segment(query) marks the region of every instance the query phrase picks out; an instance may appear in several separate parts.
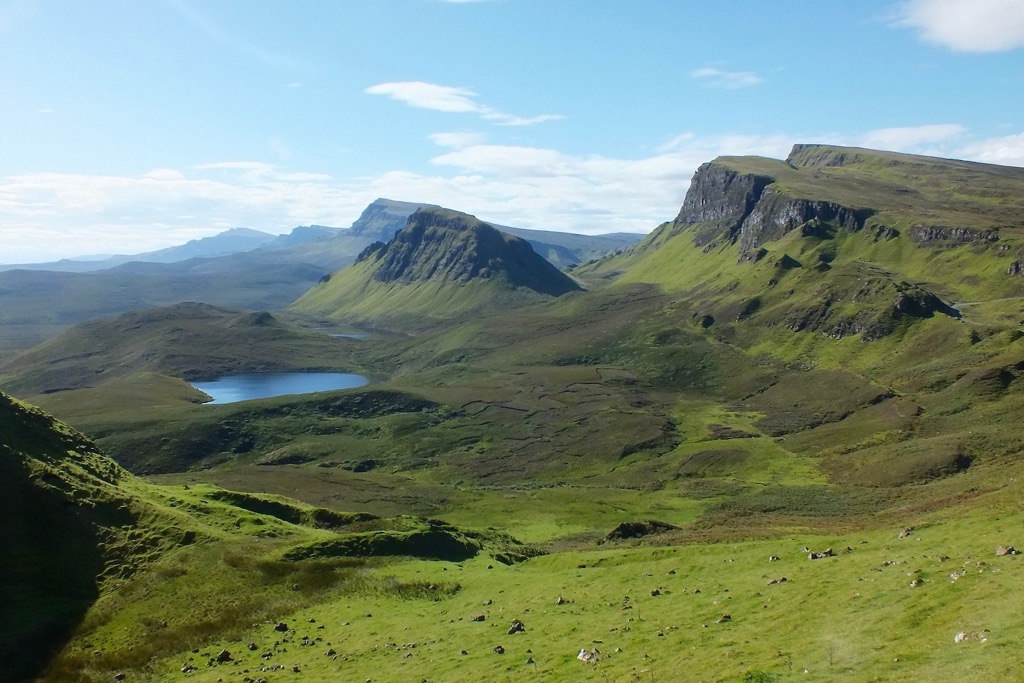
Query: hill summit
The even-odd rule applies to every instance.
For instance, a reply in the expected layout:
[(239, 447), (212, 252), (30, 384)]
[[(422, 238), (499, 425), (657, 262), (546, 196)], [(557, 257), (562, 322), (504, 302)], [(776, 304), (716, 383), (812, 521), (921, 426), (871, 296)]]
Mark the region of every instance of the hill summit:
[(581, 290), (574, 281), (536, 253), (527, 241), (500, 231), (470, 215), (442, 208), (426, 207), (413, 213), (404, 227), (388, 243), (376, 242), (366, 248), (353, 265), (327, 278), (296, 302), (296, 309), (366, 319), (382, 315), (409, 314), (431, 317), (441, 317), (495, 305), (517, 305)]

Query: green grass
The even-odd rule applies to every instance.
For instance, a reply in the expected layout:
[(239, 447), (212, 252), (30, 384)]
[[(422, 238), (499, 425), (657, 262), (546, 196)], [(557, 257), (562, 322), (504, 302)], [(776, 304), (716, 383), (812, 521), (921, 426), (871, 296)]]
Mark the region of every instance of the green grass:
[[(49, 680), (108, 680), (120, 670), (131, 679), (213, 681), (263, 677), (311, 680), (587, 680), (832, 681), (1013, 679), (1022, 627), (1005, 600), (1021, 591), (1017, 556), (995, 558), (995, 546), (1020, 542), (1020, 412), (1024, 404), (1019, 279), (1005, 275), (1019, 229), (1017, 172), (823, 148), (801, 151), (795, 167), (758, 158), (720, 161), (743, 172), (774, 173), (786, 194), (877, 208), (873, 218), (903, 232), (893, 240), (821, 226), (806, 237), (796, 230), (767, 245), (768, 257), (739, 263), (735, 244), (696, 250), (687, 227), (668, 224), (635, 250), (575, 270), (595, 290), (499, 311), (474, 308), (494, 292), (430, 283), (399, 304), (397, 289), (371, 284), (345, 305), (367, 319), (378, 305), (395, 303), (392, 333), (333, 355), (383, 378), (366, 389), (203, 407), (177, 373), (210, 364), (193, 359), (176, 366), (138, 367), (98, 386), (31, 397), (91, 435), (134, 472), (167, 472), (144, 483), (74, 485), (100, 458), (63, 473), (64, 485), (84, 499), (128, 500), (140, 536), (121, 530), (105, 587), (85, 599), (85, 611)], [(1006, 221), (997, 244), (916, 244), (907, 233), (915, 221), (989, 228)], [(929, 293), (964, 304), (960, 321), (942, 313), (908, 316), (894, 307), (899, 297)], [(610, 542), (607, 536), (619, 523), (663, 521), (680, 528), (637, 540)], [(309, 294), (312, 309), (335, 314), (335, 287), (367, 275), (358, 265)], [(304, 343), (259, 351), (265, 360), (287, 355), (309, 366), (326, 350)], [(292, 311), (287, 338), (309, 340), (302, 330), (317, 323)], [(145, 351), (163, 355), (176, 342), (163, 333)], [(581, 663), (575, 654), (592, 646), (602, 651), (597, 664)], [(832, 546), (838, 555), (811, 562), (805, 550)], [(508, 535), (549, 552), (517, 563), (531, 553)], [(208, 665), (226, 647), (236, 663)], [(523, 619), (526, 633), (507, 635), (510, 620)], [(953, 643), (959, 630), (987, 638)], [(287, 621), (294, 633), (272, 631), (277, 620)], [(780, 269), (783, 254), (802, 266)], [(102, 352), (86, 344), (66, 354)], [(182, 529), (197, 535), (183, 548)], [(432, 306), (443, 293), (451, 307)]]
[[(276, 664), (300, 668), (303, 680), (460, 680), (470, 677), (492, 680), (675, 680), (684, 672), (696, 672), (694, 680), (747, 681), (752, 672), (764, 672), (781, 680), (916, 681), (948, 676), (970, 681), (1014, 676), (1016, 643), (1024, 633), (1011, 611), (993, 608), (1018, 589), (1017, 557), (994, 558), (993, 552), (1019, 522), (1011, 499), (1020, 492), (1007, 489), (965, 515), (917, 514), (881, 530), (822, 535), (799, 533), (758, 541), (562, 552), (510, 567), (482, 558), (460, 563), (409, 561), (370, 569), (386, 585), (460, 586), (457, 591), (412, 598), (368, 585), (328, 588), (314, 603), (263, 615), (238, 631), (193, 642), (198, 654), (185, 647), (142, 668), (149, 680), (181, 680), (181, 662), (193, 661), (200, 667), (189, 679), (209, 682)], [(127, 638), (114, 624), (93, 636), (92, 644), (107, 648)], [(810, 562), (801, 547), (837, 549), (837, 557)], [(595, 665), (576, 660), (580, 648), (596, 648), (602, 653)], [(205, 665), (222, 649), (228, 649), (238, 664)], [(984, 634), (986, 641), (952, 642), (960, 630)], [(525, 622), (525, 633), (505, 634), (513, 618)], [(909, 539), (896, 538), (902, 523), (917, 525)], [(276, 633), (271, 626), (283, 619), (295, 632)], [(267, 606), (275, 606), (275, 585), (268, 584)], [(914, 577), (924, 580), (920, 587), (909, 586)], [(769, 586), (779, 576), (788, 581)], [(491, 652), (499, 644), (506, 654)]]

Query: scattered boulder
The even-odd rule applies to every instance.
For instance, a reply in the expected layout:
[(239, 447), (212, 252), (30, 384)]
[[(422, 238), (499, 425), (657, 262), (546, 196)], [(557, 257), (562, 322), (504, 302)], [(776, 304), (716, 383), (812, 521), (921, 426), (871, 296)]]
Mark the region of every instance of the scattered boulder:
[(783, 583), (788, 582), (788, 578), (783, 576), (784, 577), (780, 577), (774, 578), (768, 581), (768, 585), (775, 585)]
[(473, 617), (471, 621), (478, 622), (482, 622), (486, 620), (486, 615), (482, 614), (480, 614)]
[(923, 584), (923, 579), (919, 578), (913, 578), (910, 583), (910, 587), (914, 588), (919, 587)]
[(525, 627), (522, 621), (517, 619), (512, 621), (508, 630), (508, 635), (525, 632)]
[(778, 556), (774, 555), (770, 555), (768, 559), (769, 562), (773, 562), (781, 560)]
[(274, 626), (274, 630), (280, 632), (286, 632), (289, 630), (287, 624), (283, 622), (279, 622)]
[(814, 560), (821, 559), (827, 557), (831, 557), (835, 556), (835, 551), (831, 548), (827, 548), (822, 551), (810, 551), (808, 555), (808, 560)]
[(976, 631), (959, 631), (954, 637), (954, 643), (962, 643), (971, 640), (975, 640), (979, 642), (987, 642), (987, 631), (980, 633)]
[(717, 619), (717, 623), (726, 623), (731, 622), (731, 615), (727, 614), (724, 614)]
[(619, 540), (634, 539), (679, 529), (679, 527), (668, 523), (657, 520), (625, 522), (620, 524), (607, 535), (607, 540)]
[(492, 649), (493, 653), (498, 654), (500, 655), (505, 653), (505, 649), (501, 645), (497, 645)]
[(996, 550), (996, 556), (1016, 555), (1021, 553), (1012, 546), (999, 546)]
[(233, 657), (227, 649), (223, 649), (216, 657), (216, 661), (219, 663), (224, 663), (228, 662), (233, 661)]
[(900, 532), (898, 538), (903, 539), (908, 537), (914, 532), (914, 527), (904, 527)]
[(567, 601), (561, 596), (559, 596), (556, 601), (556, 605), (562, 605), (566, 603)]
[(596, 663), (600, 653), (596, 648), (592, 648), (588, 651), (586, 648), (582, 648), (577, 656), (577, 659), (585, 663)]

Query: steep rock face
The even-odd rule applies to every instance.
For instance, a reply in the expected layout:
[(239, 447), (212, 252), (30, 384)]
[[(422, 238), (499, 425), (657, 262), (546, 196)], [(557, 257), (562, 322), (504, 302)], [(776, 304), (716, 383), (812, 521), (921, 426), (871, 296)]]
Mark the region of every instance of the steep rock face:
[(826, 223), (850, 232), (861, 230), (870, 211), (853, 209), (830, 202), (792, 198), (773, 188), (767, 187), (741, 223), (737, 239), (741, 253), (746, 257), (767, 242), (779, 239), (792, 230), (809, 223)]
[(742, 174), (714, 162), (709, 162), (702, 165), (694, 175), (680, 212), (674, 222), (674, 231), (678, 231), (683, 225), (702, 224), (698, 229), (694, 244), (704, 246), (720, 238), (732, 240), (743, 221), (752, 211), (767, 186), (774, 181), (771, 177), (751, 174)]
[(406, 202), (379, 198), (367, 206), (367, 207), (349, 229), (347, 234), (383, 242), (387, 242), (399, 231), (405, 226), (409, 216), (420, 208), (440, 208), (429, 204)]
[(909, 237), (914, 241), (920, 244), (936, 243), (959, 244), (984, 243), (995, 242), (999, 240), (998, 232), (980, 230), (969, 228), (953, 228), (942, 226), (915, 224), (908, 231)]
[(810, 222), (826, 223), (847, 231), (861, 230), (872, 211), (865, 209), (856, 209), (825, 201), (795, 198), (776, 188), (774, 177), (757, 174), (742, 174), (715, 161), (700, 166), (692, 181), (681, 210), (674, 223), (673, 231), (678, 232), (690, 225), (697, 231), (693, 243), (701, 247), (722, 241), (738, 243), (741, 257), (751, 259), (763, 244), (780, 238), (790, 231)]
[(465, 214), (441, 209), (421, 209), (411, 216), (406, 226), (387, 244), (382, 246), (372, 245), (361, 255), (360, 260), (376, 259), (379, 263), (372, 277), (379, 282), (407, 284), (437, 279), (464, 284), (474, 279), (505, 278), (513, 287), (524, 287), (554, 297), (580, 288), (573, 281), (535, 253), (527, 241), (500, 232), (491, 226)]

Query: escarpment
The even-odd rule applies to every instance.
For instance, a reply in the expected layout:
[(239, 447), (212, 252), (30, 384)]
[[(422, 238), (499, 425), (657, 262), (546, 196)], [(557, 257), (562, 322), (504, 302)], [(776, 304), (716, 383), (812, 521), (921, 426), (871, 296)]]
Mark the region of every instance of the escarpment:
[(408, 284), (436, 279), (459, 283), (465, 283), (475, 279), (505, 278), (512, 287), (524, 287), (548, 295), (557, 296), (579, 288), (573, 281), (535, 253), (529, 243), (520, 238), (500, 232), (493, 227), (470, 216), (452, 211), (431, 208), (418, 210), (409, 219), (406, 227), (397, 233), (392, 241), (366, 256), (379, 261), (372, 278), (378, 282)]
[[(1018, 314), (999, 302), (1013, 302), (1024, 296), (1020, 283), (1024, 270), (1024, 179), (1023, 169), (873, 150), (822, 145), (796, 145), (785, 161), (759, 157), (719, 157), (697, 169), (677, 217), (654, 232), (624, 263), (605, 266), (609, 273), (624, 266), (630, 280), (660, 284), (698, 302), (698, 319), (711, 320), (724, 339), (737, 332), (727, 327), (734, 323), (815, 333), (832, 338), (857, 335), (864, 341), (878, 340), (929, 318), (1009, 324)], [(967, 301), (973, 308), (963, 315), (950, 302)]]
[(694, 176), (680, 212), (673, 224), (675, 233), (690, 227), (695, 231), (694, 244), (699, 247), (716, 246), (724, 242), (738, 244), (741, 257), (749, 259), (767, 242), (779, 239), (791, 231), (808, 223), (823, 224), (851, 232), (863, 229), (868, 218), (874, 213), (873, 209), (848, 207), (834, 202), (795, 196), (779, 187), (775, 176), (755, 173), (741, 173), (720, 160), (702, 165)]

